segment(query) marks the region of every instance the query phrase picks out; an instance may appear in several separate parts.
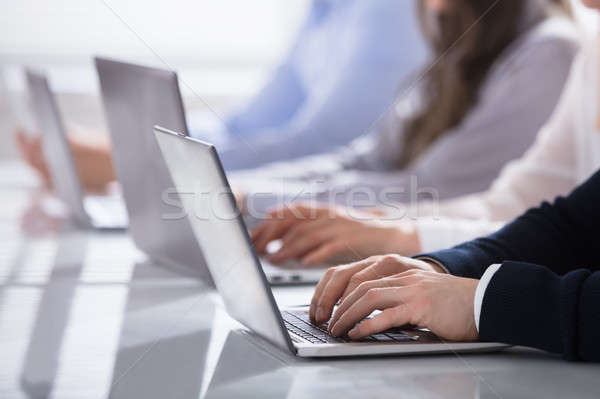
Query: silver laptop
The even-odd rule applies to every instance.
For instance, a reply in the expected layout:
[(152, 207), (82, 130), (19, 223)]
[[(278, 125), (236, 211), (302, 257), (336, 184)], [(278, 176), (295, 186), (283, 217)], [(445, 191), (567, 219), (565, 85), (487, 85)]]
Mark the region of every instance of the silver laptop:
[(104, 110), (112, 145), (112, 154), (114, 164), (129, 218), (129, 231), (136, 246), (148, 255), (151, 260), (177, 272), (195, 276), (212, 286), (212, 281), (198, 244), (189, 238), (192, 234), (188, 220), (174, 217), (179, 201), (178, 195), (170, 194), (173, 184), (151, 131), (154, 124), (159, 123), (187, 132), (176, 74), (170, 71), (145, 67), (101, 58), (94, 58), (99, 78)]
[(45, 75), (31, 70), (25, 70), (29, 93), (33, 104), (33, 110), (37, 121), (38, 127), (41, 131), (43, 152), (47, 162), (57, 197), (63, 202), (76, 224), (85, 228), (91, 227), (102, 229), (124, 229), (127, 225), (127, 215), (121, 197), (112, 195), (108, 196), (84, 196), (84, 191), (81, 185), (77, 169), (69, 147), (63, 122), (59, 112), (57, 104)]
[[(148, 67), (97, 57), (95, 61), (99, 77), (106, 116), (113, 145), (113, 157), (117, 174), (122, 186), (123, 194), (129, 215), (131, 234), (137, 246), (153, 258), (201, 270), (207, 276), (201, 252), (186, 218), (179, 217), (180, 207), (180, 197), (174, 190), (174, 186), (152, 132), (154, 125), (160, 125), (188, 135), (185, 113), (179, 89), (177, 74), (172, 71)], [(320, 278), (323, 271), (301, 271), (292, 267), (284, 269), (270, 266), (267, 273), (270, 282), (278, 284), (316, 283)]]
[(182, 203), (186, 211), (196, 238), (203, 249), (207, 263), (217, 288), (223, 299), (227, 310), (233, 317), (260, 336), (281, 348), (303, 357), (320, 357), (362, 355), (432, 353), (500, 350), (507, 345), (494, 343), (464, 342), (444, 342), (429, 331), (397, 328), (367, 337), (359, 342), (332, 337), (328, 333), (325, 325), (315, 326), (309, 322), (307, 306), (282, 310), (278, 309), (258, 258), (252, 246), (243, 220), (238, 210), (215, 148), (211, 145), (156, 126), (155, 135), (177, 188), (189, 195), (182, 195)]

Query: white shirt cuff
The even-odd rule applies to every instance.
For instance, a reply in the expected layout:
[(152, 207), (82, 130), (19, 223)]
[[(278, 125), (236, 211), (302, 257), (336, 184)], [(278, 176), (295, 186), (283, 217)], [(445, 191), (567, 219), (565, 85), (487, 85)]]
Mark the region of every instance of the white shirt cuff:
[(456, 218), (448, 218), (444, 217), (436, 220), (428, 218), (419, 219), (416, 224), (418, 234), (422, 253), (428, 253), (441, 250), (452, 247), (458, 244), (480, 237), (485, 236), (498, 230), (504, 224), (485, 220), (475, 220)]
[(488, 285), (494, 275), (499, 269), (501, 266), (501, 264), (493, 264), (487, 268), (480, 280), (477, 286), (474, 298), (474, 315), (475, 323), (478, 333), (479, 331), (479, 322), (481, 313), (481, 309), (484, 296)]

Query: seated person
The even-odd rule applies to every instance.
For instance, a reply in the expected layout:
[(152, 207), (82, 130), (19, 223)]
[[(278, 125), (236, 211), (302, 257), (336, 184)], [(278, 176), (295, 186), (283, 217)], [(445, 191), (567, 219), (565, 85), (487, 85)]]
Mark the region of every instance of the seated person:
[[(597, 138), (595, 126), (587, 126), (590, 122), (594, 123), (596, 110), (588, 98), (593, 98), (597, 85), (589, 83), (595, 79), (595, 44), (586, 47), (575, 64), (560, 103), (550, 120), (540, 132), (534, 144), (522, 158), (509, 164), (502, 172), (488, 191), (442, 202), (430, 201), (406, 205), (390, 202), (379, 208), (383, 220), (348, 207), (303, 203), (275, 209), (270, 213), (270, 220), (263, 223), (253, 233), (254, 242), (258, 252), (265, 252), (268, 242), (282, 238), (283, 246), (270, 258), (274, 262), (283, 262), (291, 258), (300, 258), (309, 266), (326, 262), (344, 262), (371, 255), (392, 252), (407, 255), (443, 248), (494, 231), (499, 226), (498, 222), (509, 220), (544, 199), (567, 193), (578, 184), (584, 181), (600, 166), (600, 142)], [(481, 152), (475, 155), (483, 164), (491, 153), (488, 148), (481, 148)], [(451, 164), (438, 164), (437, 174), (448, 176)], [(420, 170), (420, 174), (431, 178), (431, 162), (430, 168)], [(455, 153), (443, 154), (436, 152), (437, 159), (451, 157)], [(469, 178), (467, 173), (477, 173), (470, 170), (461, 174), (454, 172), (465, 180)], [(480, 220), (454, 220), (460, 217)], [(504, 132), (500, 122), (498, 132)], [(462, 183), (456, 178), (455, 184)]]
[[(522, 158), (508, 164), (487, 191), (437, 203), (429, 201), (406, 205), (401, 213), (387, 214), (380, 218), (345, 208), (297, 204), (288, 209), (272, 211), (274, 218), (256, 230), (254, 236), (258, 248), (263, 249), (268, 242), (285, 237), (284, 244), (273, 259), (283, 261), (293, 257), (304, 258), (307, 264), (317, 264), (326, 261), (356, 261), (356, 253), (366, 256), (384, 253), (396, 253), (408, 255), (445, 248), (495, 231), (502, 222), (510, 220), (544, 199), (566, 194), (584, 181), (600, 167), (600, 139), (598, 135), (596, 97), (598, 75), (596, 64), (596, 40), (585, 47), (574, 63), (570, 77), (556, 110), (531, 147)], [(297, 218), (297, 214), (304, 214), (306, 218)], [(381, 209), (382, 214), (389, 209)]]
[[(329, 328), (333, 335), (348, 334), (350, 338), (357, 339), (392, 327), (408, 324), (428, 328), (441, 337), (452, 340), (482, 340), (529, 346), (561, 354), (568, 359), (600, 361), (600, 346), (595, 338), (600, 334), (599, 311), (600, 273), (595, 251), (598, 236), (596, 226), (600, 221), (600, 170), (565, 198), (558, 198), (552, 205), (546, 202), (525, 214), (492, 235), (459, 245), (450, 249), (419, 256), (414, 259), (393, 255), (376, 256), (354, 263), (329, 269), (317, 287), (310, 306), (310, 316), (314, 323), (329, 321)], [(600, 9), (600, 1), (583, 0), (584, 5)], [(370, 319), (362, 320), (376, 309), (383, 311)], [(334, 306), (339, 300), (340, 304), (331, 319)]]
[[(393, 327), (409, 324), (429, 329), (445, 340), (480, 340), (533, 347), (560, 354), (571, 360), (600, 361), (600, 269), (597, 251), (599, 234), (597, 227), (600, 222), (600, 170), (565, 198), (559, 198), (552, 204), (546, 203), (529, 211), (494, 234), (444, 250), (419, 256), (415, 259), (392, 255), (376, 256), (352, 264), (331, 268), (317, 286), (310, 308), (311, 320), (319, 324), (329, 320), (329, 329), (336, 337), (347, 333), (354, 340)], [(383, 311), (370, 319), (362, 320), (375, 310)], [(341, 300), (332, 318), (334, 305)]]
[[(393, 100), (399, 87), (406, 77), (425, 61), (426, 50), (417, 25), (413, 1), (382, 0), (376, 1), (344, 0), (313, 0), (310, 10), (287, 55), (261, 90), (240, 109), (225, 118), (221, 131), (211, 133), (194, 130), (194, 118), (191, 114), (192, 136), (209, 139), (216, 136), (224, 146), (218, 145), (224, 165), (230, 169), (256, 167), (271, 161), (284, 160), (334, 149), (347, 143), (364, 132)], [(99, 182), (105, 184), (114, 174), (110, 160), (110, 146), (106, 143), (88, 143), (72, 131), (70, 140), (77, 162), (91, 155), (92, 161), (78, 163), (86, 187), (95, 189)], [(44, 158), (40, 157), (39, 140), (21, 133), (19, 143), (28, 161), (38, 158), (29, 164), (38, 170), (46, 180)], [(252, 150), (241, 143), (250, 144)]]
[[(402, 82), (426, 61), (426, 48), (417, 23), (414, 1), (381, 0), (377, 1), (347, 0), (313, 0), (308, 16), (284, 62), (279, 66), (263, 89), (242, 109), (224, 122), (230, 145), (218, 150), (226, 170), (254, 168), (270, 162), (285, 160), (329, 151), (346, 144), (366, 131), (392, 102)], [(240, 143), (241, 136), (251, 148)]]
[[(265, 210), (295, 200), (310, 200), (328, 204), (354, 205), (368, 201), (372, 207), (380, 204), (409, 201), (413, 195), (427, 194), (438, 199), (446, 199), (487, 189), (506, 161), (520, 157), (532, 143), (538, 131), (550, 116), (558, 100), (578, 46), (573, 26), (563, 13), (546, 1), (444, 1), (420, 0), (420, 22), (435, 59), (429, 68), (424, 70), (414, 84), (369, 134), (356, 140), (343, 150), (233, 174), (231, 178), (244, 198), (248, 219), (261, 219)], [(281, 186), (284, 192), (272, 193)]]

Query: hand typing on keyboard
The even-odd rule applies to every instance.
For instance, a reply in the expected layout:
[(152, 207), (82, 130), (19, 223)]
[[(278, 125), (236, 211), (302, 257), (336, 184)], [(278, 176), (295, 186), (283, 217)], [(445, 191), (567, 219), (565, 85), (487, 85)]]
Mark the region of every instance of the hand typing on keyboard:
[[(317, 286), (310, 307), (311, 320), (319, 325), (329, 320), (328, 331), (335, 337), (347, 336), (353, 340), (359, 340), (398, 326), (409, 324), (429, 329), (439, 337), (451, 340), (464, 341), (476, 340), (478, 336), (475, 326), (473, 306), (475, 290), (479, 281), (426, 270), (430, 265), (426, 262), (394, 255), (387, 255), (368, 258), (361, 262), (330, 268)], [(364, 319), (376, 310), (383, 311), (369, 319)], [(339, 299), (340, 303), (330, 321), (333, 308)]]
[[(317, 326), (311, 323), (308, 316), (308, 312), (304, 311), (284, 311), (282, 314), (287, 330), (296, 335), (312, 343), (332, 343), (349, 342), (348, 337), (334, 337), (328, 331), (328, 322)], [(419, 336), (408, 335), (397, 329), (392, 329), (381, 333), (364, 337), (359, 341), (364, 342), (404, 342), (417, 340)]]

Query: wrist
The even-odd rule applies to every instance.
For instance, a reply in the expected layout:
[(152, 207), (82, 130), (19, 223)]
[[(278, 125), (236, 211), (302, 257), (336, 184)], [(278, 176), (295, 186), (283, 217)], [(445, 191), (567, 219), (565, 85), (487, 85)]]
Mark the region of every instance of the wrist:
[(448, 274), (446, 270), (442, 267), (436, 263), (428, 260), (423, 260), (432, 270), (432, 271), (443, 274)]
[(448, 271), (448, 270), (443, 264), (438, 261), (434, 259), (429, 257), (424, 256), (422, 257), (416, 257), (415, 259), (427, 265), (426, 267), (431, 271), (432, 271), (443, 274), (453, 274)]
[(469, 324), (467, 332), (467, 339), (475, 341), (479, 338), (478, 328), (479, 320), (478, 322), (479, 312), (475, 311), (476, 307), (478, 306), (475, 298), (477, 289), (479, 284), (479, 280), (475, 279), (464, 279), (467, 287), (466, 291), (467, 295), (467, 303), (471, 306), (467, 306), (469, 316)]

